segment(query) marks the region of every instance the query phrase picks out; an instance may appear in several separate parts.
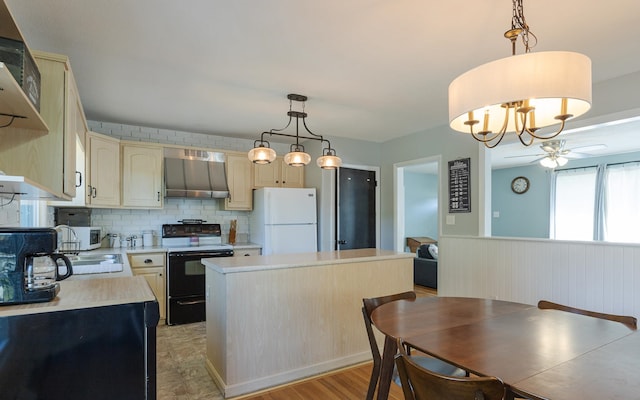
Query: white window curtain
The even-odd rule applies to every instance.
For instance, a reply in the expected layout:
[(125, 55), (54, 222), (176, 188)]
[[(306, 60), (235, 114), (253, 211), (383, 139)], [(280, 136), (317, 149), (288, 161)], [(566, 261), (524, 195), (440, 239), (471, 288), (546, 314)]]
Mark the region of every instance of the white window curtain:
[(553, 218), (552, 223), (552, 238), (563, 240), (582, 240), (589, 241), (594, 239), (594, 220), (595, 196), (597, 167), (559, 171), (555, 172), (555, 195), (552, 201)]
[(624, 164), (607, 166), (606, 181), (606, 187), (604, 193), (605, 205), (604, 209), (603, 240), (614, 242), (625, 242), (640, 243), (640, 163), (628, 163)]

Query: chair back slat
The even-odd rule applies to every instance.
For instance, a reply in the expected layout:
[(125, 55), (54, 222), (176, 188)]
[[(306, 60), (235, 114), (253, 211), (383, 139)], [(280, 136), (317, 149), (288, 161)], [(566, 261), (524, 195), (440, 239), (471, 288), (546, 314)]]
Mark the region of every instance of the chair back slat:
[(366, 400), (372, 400), (374, 396), (380, 373), (382, 360), (373, 329), (373, 324), (371, 318), (372, 312), (378, 307), (382, 305), (393, 301), (406, 299), (407, 300), (416, 300), (416, 293), (412, 291), (408, 291), (406, 292), (390, 295), (374, 298), (367, 298), (363, 299), (363, 303), (362, 312), (369, 342), (372, 354), (373, 366), (368, 390)]
[(563, 311), (603, 319), (619, 322), (629, 327), (630, 329), (637, 330), (637, 319), (632, 316), (627, 316), (601, 313), (568, 306), (544, 300), (540, 300), (538, 303), (538, 309), (551, 309)]
[(436, 400), (440, 399), (455, 400), (468, 400), (473, 399), (496, 400), (504, 399), (506, 392), (505, 384), (497, 377), (458, 377), (442, 375), (421, 367), (413, 361), (409, 355), (404, 351), (404, 344), (401, 339), (397, 339), (399, 352), (395, 359), (403, 390), (405, 400)]

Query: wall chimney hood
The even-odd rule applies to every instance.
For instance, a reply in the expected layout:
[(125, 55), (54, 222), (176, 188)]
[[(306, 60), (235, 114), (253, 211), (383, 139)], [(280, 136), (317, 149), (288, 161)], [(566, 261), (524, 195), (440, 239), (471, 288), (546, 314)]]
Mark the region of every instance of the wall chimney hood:
[(205, 151), (192, 149), (164, 148), (165, 180), (165, 197), (213, 198), (229, 198), (229, 191), (226, 178), (225, 161), (224, 153)]
[(0, 172), (0, 198), (20, 200), (70, 200), (70, 198), (60, 197), (53, 194), (44, 187), (22, 176), (16, 176), (4, 175)]

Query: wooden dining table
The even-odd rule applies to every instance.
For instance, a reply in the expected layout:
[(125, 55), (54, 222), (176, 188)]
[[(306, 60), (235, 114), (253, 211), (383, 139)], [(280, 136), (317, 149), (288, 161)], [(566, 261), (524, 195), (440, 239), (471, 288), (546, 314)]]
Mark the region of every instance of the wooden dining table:
[(640, 333), (620, 323), (561, 311), (539, 309), (535, 306), (498, 300), (454, 297), (422, 297), (413, 301), (399, 300), (378, 307), (372, 314), (372, 322), (385, 336), (382, 366), (378, 389), (378, 399), (387, 399), (397, 350), (396, 339), (401, 338), (413, 348), (453, 364), (475, 375), (500, 377), (509, 389), (508, 398), (515, 396), (536, 399), (570, 400), (579, 399), (623, 399), (640, 398)]

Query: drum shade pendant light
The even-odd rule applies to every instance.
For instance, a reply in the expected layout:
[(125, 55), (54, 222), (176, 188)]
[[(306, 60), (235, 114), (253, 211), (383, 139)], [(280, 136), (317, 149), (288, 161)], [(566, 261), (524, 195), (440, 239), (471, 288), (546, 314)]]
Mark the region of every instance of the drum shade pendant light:
[[(530, 49), (536, 44), (537, 38), (529, 29), (524, 16), (522, 0), (513, 0), (513, 12), (511, 28), (503, 35), (511, 41), (512, 55), (477, 67), (457, 77), (449, 86), (449, 117), (451, 129), (469, 134), (489, 148), (497, 146), (508, 132), (515, 132), (523, 145), (528, 146), (536, 139), (550, 139), (561, 133), (568, 119), (582, 115), (590, 109), (592, 97), (591, 76), (591, 60), (580, 53), (557, 51), (531, 53)], [(521, 37), (525, 48), (525, 54), (516, 55), (516, 40)], [(537, 130), (555, 124), (561, 124), (552, 132), (544, 135)]]
[[(284, 156), (284, 161), (291, 166), (303, 166), (309, 164), (311, 158), (309, 154), (305, 152), (304, 146), (299, 143), (299, 139), (316, 140), (326, 143), (322, 155), (317, 160), (317, 165), (324, 169), (334, 169), (340, 167), (342, 163), (341, 159), (337, 157), (335, 151), (331, 146), (329, 141), (318, 135), (310, 131), (306, 124), (307, 113), (303, 111), (307, 97), (303, 95), (293, 94), (287, 94), (290, 103), (290, 107), (287, 113), (289, 120), (286, 126), (280, 129), (271, 129), (270, 131), (262, 133), (260, 139), (254, 142), (254, 148), (248, 152), (248, 158), (253, 162), (257, 164), (267, 164), (273, 162), (276, 157), (276, 152), (270, 148), (269, 142), (264, 139), (265, 134), (295, 138), (295, 143), (290, 145), (290, 152)], [(295, 117), (295, 135), (283, 133), (291, 124)], [(300, 120), (302, 120), (303, 127), (311, 136), (300, 136), (299, 129)], [(302, 102), (302, 111), (293, 111), (293, 101)]]

